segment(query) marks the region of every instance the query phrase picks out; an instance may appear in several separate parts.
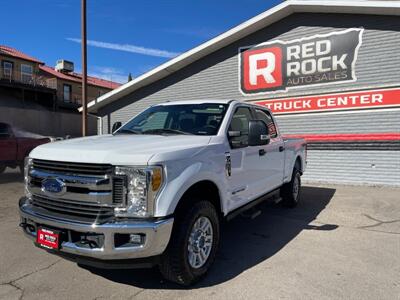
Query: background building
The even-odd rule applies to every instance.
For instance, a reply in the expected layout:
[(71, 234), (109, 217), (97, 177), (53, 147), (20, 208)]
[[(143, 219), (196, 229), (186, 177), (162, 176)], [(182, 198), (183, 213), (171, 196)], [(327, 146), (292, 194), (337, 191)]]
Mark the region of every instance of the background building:
[[(61, 59), (54, 68), (43, 65), (39, 66), (40, 71), (46, 78), (46, 82), (50, 85), (56, 87), (57, 104), (59, 108), (65, 108), (63, 109), (73, 108), (75, 112), (82, 104), (82, 88), (81, 84), (82, 80), (82, 75), (78, 73), (74, 72), (74, 67), (73, 63)], [(121, 84), (107, 80), (90, 76), (87, 77), (88, 83), (88, 89), (87, 93), (88, 101), (93, 100), (110, 91), (120, 86)]]
[(46, 79), (40, 72), (40, 66), (45, 64), (37, 59), (8, 46), (0, 45), (0, 107), (10, 106), (15, 107), (40, 108), (56, 110), (56, 87), (46, 81)]
[(400, 185), (400, 55), (400, 3), (396, 1), (287, 1), (187, 52), (90, 103), (90, 111), (102, 116), (102, 129), (105, 134), (117, 120), (124, 122), (150, 105), (165, 101), (218, 98), (229, 98), (253, 102), (270, 107), (276, 113), (282, 134), (306, 137), (309, 143), (308, 167), (304, 180), (337, 183)]
[[(77, 109), (81, 104), (81, 74), (75, 73), (73, 63), (61, 59), (55, 68), (47, 66), (41, 61), (9, 46), (0, 46), (0, 121), (25, 130), (44, 135), (66, 136), (64, 135), (79, 136), (81, 131), (81, 118)], [(114, 82), (94, 77), (88, 76), (88, 101), (93, 100), (119, 86), (119, 83)], [(92, 135), (97, 133), (97, 118), (92, 116), (89, 119), (89, 131)]]

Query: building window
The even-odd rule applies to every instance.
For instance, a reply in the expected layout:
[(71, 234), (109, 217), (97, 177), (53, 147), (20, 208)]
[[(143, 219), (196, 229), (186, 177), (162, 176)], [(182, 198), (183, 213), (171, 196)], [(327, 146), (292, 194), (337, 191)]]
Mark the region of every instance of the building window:
[(3, 72), (2, 71), (4, 78), (11, 79), (12, 79), (12, 73), (13, 67), (13, 63), (8, 61), (4, 61), (2, 62)]
[(71, 98), (72, 86), (67, 84), (64, 84), (63, 87), (63, 98), (64, 102), (71, 102)]
[(29, 83), (32, 79), (33, 69), (31, 65), (21, 64), (21, 81), (25, 83)]

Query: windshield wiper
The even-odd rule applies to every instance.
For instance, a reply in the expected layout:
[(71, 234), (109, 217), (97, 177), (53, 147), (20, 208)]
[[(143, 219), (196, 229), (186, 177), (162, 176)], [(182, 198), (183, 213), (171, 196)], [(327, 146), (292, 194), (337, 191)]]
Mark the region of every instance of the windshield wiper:
[(161, 134), (165, 133), (178, 134), (189, 135), (193, 135), (190, 133), (178, 130), (165, 128), (160, 128), (158, 129), (151, 129), (143, 131), (142, 134)]
[(130, 129), (124, 128), (121, 129), (114, 133), (115, 134), (127, 133), (134, 134), (141, 134), (141, 132)]

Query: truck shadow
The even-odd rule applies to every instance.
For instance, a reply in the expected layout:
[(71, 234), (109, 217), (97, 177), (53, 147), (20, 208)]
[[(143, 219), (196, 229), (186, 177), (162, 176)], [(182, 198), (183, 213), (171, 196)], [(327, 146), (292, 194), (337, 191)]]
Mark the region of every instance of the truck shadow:
[(224, 225), (221, 230), (221, 245), (215, 263), (206, 277), (194, 286), (188, 287), (182, 287), (165, 281), (157, 269), (131, 270), (103, 270), (86, 267), (90, 272), (115, 282), (148, 289), (193, 289), (220, 284), (234, 278), (243, 272), (270, 258), (283, 248), (303, 230), (334, 230), (339, 226), (332, 224), (311, 225), (310, 223), (315, 220), (320, 212), (328, 205), (336, 190), (329, 188), (313, 187), (307, 186), (302, 188), (301, 201), (295, 209), (286, 209), (268, 201), (258, 206), (263, 213), (254, 219), (239, 217)]

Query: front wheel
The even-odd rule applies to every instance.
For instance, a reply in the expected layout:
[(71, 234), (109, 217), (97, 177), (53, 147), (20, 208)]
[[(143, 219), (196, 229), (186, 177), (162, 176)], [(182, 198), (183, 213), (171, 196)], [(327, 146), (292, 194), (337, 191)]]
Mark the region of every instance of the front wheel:
[(292, 208), (296, 206), (298, 204), (300, 196), (301, 184), (301, 174), (300, 172), (296, 167), (293, 171), (291, 181), (283, 185), (281, 189), (282, 204), (283, 206)]
[(211, 266), (215, 258), (218, 247), (220, 236), (220, 228), (219, 219), (214, 205), (207, 201), (198, 201), (186, 211), (177, 216), (169, 245), (161, 258), (160, 271), (166, 279), (186, 286), (193, 284), (204, 276)]

